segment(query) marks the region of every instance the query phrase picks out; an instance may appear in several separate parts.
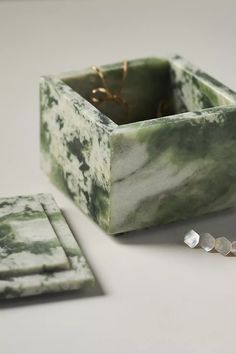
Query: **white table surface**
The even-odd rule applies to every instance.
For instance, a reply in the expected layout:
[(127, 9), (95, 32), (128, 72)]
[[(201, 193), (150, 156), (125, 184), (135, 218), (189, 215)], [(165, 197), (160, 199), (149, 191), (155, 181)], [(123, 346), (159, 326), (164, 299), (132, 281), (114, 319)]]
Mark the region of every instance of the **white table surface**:
[(235, 43), (236, 27), (236, 2), (227, 0), (169, 1), (71, 1), (33, 1), (0, 1), (0, 196), (5, 196), (43, 192), (52, 192), (63, 210), (92, 267), (97, 275), (100, 284), (93, 291), (83, 292), (76, 296), (58, 296), (13, 303), (9, 306), (0, 306), (0, 354), (80, 353), (85, 354), (167, 354), (177, 353), (226, 354), (235, 353), (236, 291), (236, 257), (225, 258), (217, 254), (207, 254), (200, 250), (191, 250), (183, 245), (183, 234), (191, 228), (219, 235), (235, 236), (236, 213), (232, 211), (143, 231), (133, 232), (124, 237), (114, 238), (107, 235), (77, 209), (71, 201), (51, 185), (39, 168), (39, 134), (38, 81), (40, 75), (80, 69), (94, 64), (98, 65), (122, 60), (153, 55), (162, 56), (179, 53), (232, 88), (236, 90), (236, 47)]

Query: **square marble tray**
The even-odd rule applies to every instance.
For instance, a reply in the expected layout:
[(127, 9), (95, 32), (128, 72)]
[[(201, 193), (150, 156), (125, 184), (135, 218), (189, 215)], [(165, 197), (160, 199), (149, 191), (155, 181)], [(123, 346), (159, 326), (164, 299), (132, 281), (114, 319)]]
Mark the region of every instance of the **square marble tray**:
[(40, 274), (36, 274), (13, 277), (9, 279), (4, 279), (0, 280), (0, 298), (3, 299), (36, 295), (47, 293), (74, 290), (78, 289), (87, 284), (94, 285), (94, 277), (66, 221), (52, 196), (48, 194), (40, 194), (33, 197), (42, 205), (42, 206), (52, 227), (57, 235), (68, 259), (70, 264), (70, 269), (62, 271), (46, 272)]

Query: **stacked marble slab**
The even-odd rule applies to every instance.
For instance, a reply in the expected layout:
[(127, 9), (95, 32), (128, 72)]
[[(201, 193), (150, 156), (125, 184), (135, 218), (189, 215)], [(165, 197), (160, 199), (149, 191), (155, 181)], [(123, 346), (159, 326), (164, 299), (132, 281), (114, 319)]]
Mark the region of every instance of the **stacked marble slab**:
[(40, 194), (31, 196), (21, 196), (13, 198), (8, 198), (0, 199), (0, 299), (4, 299), (37, 295), (45, 293), (49, 293), (73, 290), (78, 289), (85, 285), (93, 285), (94, 281), (94, 277), (66, 221), (56, 203), (53, 197), (49, 194)]

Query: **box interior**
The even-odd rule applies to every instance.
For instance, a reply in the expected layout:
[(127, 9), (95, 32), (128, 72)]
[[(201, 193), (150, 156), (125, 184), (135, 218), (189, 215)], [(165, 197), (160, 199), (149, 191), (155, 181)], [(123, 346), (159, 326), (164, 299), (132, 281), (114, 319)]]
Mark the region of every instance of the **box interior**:
[[(176, 66), (168, 60), (155, 58), (147, 58), (149, 59), (136, 60), (128, 62), (127, 77), (122, 83), (123, 69), (123, 63), (103, 66), (101, 70), (104, 76), (106, 92), (101, 92), (91, 93), (95, 89), (100, 88), (104, 89), (104, 84), (96, 71), (91, 69), (85, 73), (78, 76), (71, 76), (61, 79), (64, 82), (117, 124), (119, 125), (163, 117), (190, 111), (213, 107), (218, 105), (218, 97), (219, 93), (207, 81), (203, 81), (194, 74)], [(98, 98), (100, 102), (94, 103), (92, 97)]]

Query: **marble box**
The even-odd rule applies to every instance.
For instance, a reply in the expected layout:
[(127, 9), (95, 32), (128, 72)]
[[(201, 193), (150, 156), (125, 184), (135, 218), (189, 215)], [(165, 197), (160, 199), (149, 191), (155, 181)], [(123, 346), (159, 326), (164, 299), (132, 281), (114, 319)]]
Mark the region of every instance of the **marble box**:
[(165, 59), (151, 58), (128, 61), (128, 73), (121, 90), (122, 62), (101, 67), (109, 92), (120, 92), (128, 107), (121, 103), (107, 100), (94, 104), (91, 99), (92, 90), (104, 84), (97, 72), (91, 69), (54, 76), (43, 76), (40, 81), (41, 121), (41, 165), (53, 183), (73, 199), (76, 204), (108, 233), (115, 234), (170, 222), (233, 207), (236, 201), (236, 93), (194, 66), (179, 56)]

